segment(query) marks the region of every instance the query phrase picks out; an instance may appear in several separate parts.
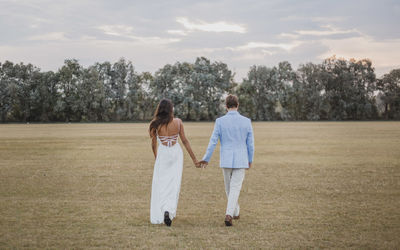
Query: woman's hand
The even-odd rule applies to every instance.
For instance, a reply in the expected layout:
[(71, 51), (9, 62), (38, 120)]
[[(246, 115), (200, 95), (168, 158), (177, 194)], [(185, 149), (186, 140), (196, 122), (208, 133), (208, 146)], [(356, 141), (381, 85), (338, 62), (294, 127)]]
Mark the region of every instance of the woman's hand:
[(179, 136), (183, 144), (188, 152), (190, 156), (193, 161), (193, 162), (197, 168), (201, 167), (196, 157), (191, 148), (189, 141), (186, 137), (184, 132), (184, 128), (183, 124), (181, 120), (177, 118), (178, 122), (180, 122), (180, 129)]
[(195, 160), (193, 161), (194, 163), (196, 168), (201, 168), (201, 165), (199, 161)]

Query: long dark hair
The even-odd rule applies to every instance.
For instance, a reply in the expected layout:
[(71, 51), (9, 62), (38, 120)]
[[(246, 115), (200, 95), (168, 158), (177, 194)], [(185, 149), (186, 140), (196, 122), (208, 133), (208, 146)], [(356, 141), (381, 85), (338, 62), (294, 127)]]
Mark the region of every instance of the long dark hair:
[(173, 119), (173, 103), (168, 99), (162, 99), (159, 103), (157, 107), (152, 120), (150, 123), (149, 127), (149, 131), (150, 137), (151, 137), (155, 136), (157, 129), (161, 126), (169, 124)]

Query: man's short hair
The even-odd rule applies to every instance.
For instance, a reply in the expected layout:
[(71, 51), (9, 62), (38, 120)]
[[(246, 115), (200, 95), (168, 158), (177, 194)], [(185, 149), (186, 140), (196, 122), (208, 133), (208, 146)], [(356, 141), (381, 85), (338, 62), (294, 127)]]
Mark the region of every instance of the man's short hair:
[(227, 96), (225, 101), (226, 105), (226, 106), (228, 109), (231, 108), (237, 108), (239, 104), (237, 96), (233, 95), (232, 96), (231, 94)]

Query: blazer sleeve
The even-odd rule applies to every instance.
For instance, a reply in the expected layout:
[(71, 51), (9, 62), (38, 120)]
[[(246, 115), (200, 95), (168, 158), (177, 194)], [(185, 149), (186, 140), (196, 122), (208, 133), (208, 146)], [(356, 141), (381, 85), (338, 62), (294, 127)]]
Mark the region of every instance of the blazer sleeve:
[(246, 141), (247, 146), (248, 156), (249, 163), (251, 163), (253, 162), (254, 152), (254, 137), (252, 125), (250, 120), (249, 124), (249, 128)]
[(220, 132), (218, 118), (215, 123), (213, 132), (211, 137), (205, 154), (202, 160), (209, 162), (211, 157), (220, 137)]

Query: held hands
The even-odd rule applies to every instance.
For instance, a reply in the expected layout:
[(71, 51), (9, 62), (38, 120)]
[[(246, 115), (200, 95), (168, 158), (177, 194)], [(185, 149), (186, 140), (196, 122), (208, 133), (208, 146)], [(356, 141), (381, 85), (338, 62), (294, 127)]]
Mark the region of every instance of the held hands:
[(202, 168), (206, 168), (208, 164), (208, 162), (203, 160), (198, 163), (200, 163), (200, 167)]
[(194, 160), (193, 162), (194, 162), (196, 168), (206, 168), (208, 164), (208, 162), (203, 160), (201, 161)]
[(200, 162), (196, 160), (194, 163), (197, 169), (198, 168), (206, 168), (206, 167), (208, 164), (209, 163), (203, 160), (201, 161)]
[(194, 163), (196, 168), (201, 168), (201, 163), (199, 161), (195, 160)]
[(193, 162), (194, 162), (196, 168), (206, 168), (206, 167), (208, 164), (209, 163), (203, 160), (201, 161), (194, 160)]

